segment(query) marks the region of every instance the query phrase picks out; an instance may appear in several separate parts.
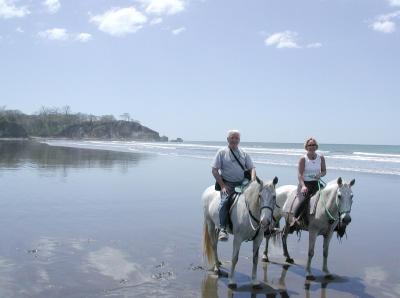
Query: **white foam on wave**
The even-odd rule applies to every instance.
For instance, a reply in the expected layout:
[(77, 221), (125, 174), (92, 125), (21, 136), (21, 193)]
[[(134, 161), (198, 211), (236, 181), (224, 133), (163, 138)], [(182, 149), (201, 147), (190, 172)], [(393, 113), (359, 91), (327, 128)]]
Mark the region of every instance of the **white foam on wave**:
[(383, 162), (396, 163), (400, 163), (400, 155), (399, 158), (392, 158), (378, 157), (370, 156), (350, 155), (330, 155), (332, 156), (327, 156), (327, 159), (340, 159), (349, 160), (364, 161)]
[(353, 152), (353, 154), (357, 155), (374, 156), (391, 157), (396, 158), (400, 158), (400, 154), (392, 154), (376, 153), (360, 152)]

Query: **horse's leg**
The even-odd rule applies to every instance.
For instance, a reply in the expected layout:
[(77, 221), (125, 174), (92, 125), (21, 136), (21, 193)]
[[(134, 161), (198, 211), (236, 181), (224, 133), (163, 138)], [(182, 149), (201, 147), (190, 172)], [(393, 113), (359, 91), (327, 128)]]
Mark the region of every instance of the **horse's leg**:
[(266, 263), (261, 266), (263, 266), (264, 276), (263, 281), (266, 283), (268, 283), (268, 264)]
[(279, 284), (282, 286), (286, 287), (285, 281), (288, 270), (290, 266), (291, 265), (283, 265), (282, 268), (281, 275), (279, 279)]
[(323, 248), (323, 267), (322, 269), (325, 274), (325, 278), (331, 278), (332, 276), (329, 271), (328, 268), (327, 263), (329, 248), (330, 241), (332, 237), (333, 233), (331, 231), (328, 235), (324, 235)]
[(262, 260), (263, 262), (267, 262), (269, 261), (268, 258), (268, 248), (270, 236), (270, 234), (267, 234), (265, 237), (266, 242), (265, 247), (265, 249), (263, 253)]
[(317, 233), (314, 231), (309, 230), (309, 242), (308, 257), (306, 269), (306, 278), (309, 280), (313, 280), (316, 278), (312, 275), (311, 268), (311, 263), (314, 253), (314, 249), (317, 236)]
[(283, 230), (282, 239), (283, 251), (284, 255), (286, 258), (286, 262), (289, 263), (293, 264), (294, 262), (294, 261), (290, 256), (287, 247), (287, 239), (289, 230), (288, 221), (287, 219), (285, 222), (284, 232)]
[(236, 288), (236, 283), (234, 280), (234, 278), (235, 268), (238, 261), (239, 252), (242, 241), (239, 237), (235, 236), (233, 242), (233, 249), (232, 258), (231, 269), (228, 286), (231, 288)]
[(260, 284), (258, 280), (257, 279), (257, 267), (258, 263), (259, 251), (260, 245), (263, 239), (263, 237), (264, 236), (260, 235), (253, 240), (253, 259), (252, 278), (252, 284), (254, 288), (259, 288), (260, 286)]
[(220, 264), (218, 257), (217, 248), (218, 243), (218, 239), (215, 227), (215, 224), (210, 219), (208, 226), (208, 231), (212, 245), (213, 252), (214, 258), (214, 265), (213, 269), (215, 274), (219, 275), (220, 273), (220, 268), (219, 270)]

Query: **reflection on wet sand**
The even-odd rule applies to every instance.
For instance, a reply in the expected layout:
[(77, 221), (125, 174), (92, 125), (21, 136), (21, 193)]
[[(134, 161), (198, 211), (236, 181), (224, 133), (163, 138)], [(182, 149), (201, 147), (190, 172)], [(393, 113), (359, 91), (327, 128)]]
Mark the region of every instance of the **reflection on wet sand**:
[[(201, 289), (202, 297), (220, 297), (220, 292), (219, 284), (223, 284), (227, 293), (227, 297), (258, 297), (262, 295), (268, 298), (279, 297), (286, 298), (292, 295), (297, 296), (302, 296), (307, 298), (314, 297), (319, 297), (324, 298), (342, 296), (346, 293), (348, 297), (362, 297), (371, 298), (375, 297), (367, 293), (365, 285), (362, 283), (362, 279), (358, 278), (343, 277), (335, 276), (331, 279), (325, 279), (322, 274), (313, 281), (309, 281), (304, 278), (304, 293), (298, 293), (290, 290), (290, 283), (287, 289), (286, 278), (288, 272), (300, 275), (304, 275), (304, 268), (298, 265), (294, 265), (272, 262), (263, 264), (264, 277), (261, 289), (253, 289), (250, 283), (241, 284), (236, 290), (229, 289), (227, 285), (227, 279), (219, 277), (210, 272), (206, 273), (202, 283)], [(269, 266), (279, 266), (281, 269), (279, 279), (274, 276), (269, 277), (268, 270)], [(319, 296), (312, 295), (312, 292), (317, 292), (321, 292)], [(247, 277), (243, 275), (238, 279), (245, 280)], [(381, 278), (378, 271), (379, 278)]]
[(18, 140), (0, 140), (0, 168), (4, 168), (13, 169), (29, 165), (34, 168), (49, 170), (75, 168), (112, 168), (118, 165), (121, 169), (125, 169), (130, 166), (135, 165), (142, 159), (150, 158), (150, 155), (136, 153), (118, 152), (103, 150), (82, 149), (63, 147), (56, 147), (34, 141)]
[(141, 283), (145, 282), (150, 279), (144, 275), (142, 270), (138, 264), (131, 262), (127, 260), (127, 256), (121, 251), (117, 249), (110, 247), (104, 247), (94, 252), (91, 252), (88, 257), (88, 262), (89, 266), (95, 269), (100, 273), (113, 279), (121, 282), (128, 280), (135, 283)]
[[(286, 265), (282, 266), (281, 274), (278, 280), (278, 284), (276, 284), (274, 280), (268, 280), (268, 263), (264, 263), (263, 266), (264, 275), (263, 282), (260, 289), (254, 289), (250, 283), (241, 284), (235, 290), (227, 288), (227, 293), (227, 297), (232, 297), (241, 296), (245, 294), (246, 296), (255, 297), (261, 294), (268, 298), (281, 297), (285, 298), (289, 296), (286, 286), (285, 281), (287, 272), (290, 266)], [(227, 287), (227, 278), (218, 277), (214, 274), (210, 272), (207, 272), (203, 280), (201, 289), (203, 298), (214, 297), (219, 297), (218, 292), (218, 280), (222, 283)], [(238, 271), (237, 276), (238, 280), (243, 280), (248, 278), (239, 272)]]

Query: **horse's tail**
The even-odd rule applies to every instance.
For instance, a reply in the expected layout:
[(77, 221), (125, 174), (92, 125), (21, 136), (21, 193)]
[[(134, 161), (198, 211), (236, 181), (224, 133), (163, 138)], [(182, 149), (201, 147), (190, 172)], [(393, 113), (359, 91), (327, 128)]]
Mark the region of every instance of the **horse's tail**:
[(213, 264), (214, 262), (214, 256), (213, 252), (212, 243), (211, 237), (209, 233), (209, 224), (207, 220), (206, 215), (204, 219), (203, 234), (203, 255), (206, 256), (209, 264)]

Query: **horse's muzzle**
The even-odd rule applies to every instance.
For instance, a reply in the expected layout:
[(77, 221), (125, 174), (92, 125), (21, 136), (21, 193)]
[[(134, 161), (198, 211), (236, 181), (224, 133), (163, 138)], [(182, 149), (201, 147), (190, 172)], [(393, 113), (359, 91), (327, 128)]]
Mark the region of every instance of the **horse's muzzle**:
[(261, 228), (262, 228), (264, 232), (271, 229), (271, 221), (267, 218), (262, 218), (261, 221)]
[(347, 225), (350, 224), (351, 220), (351, 216), (347, 213), (342, 217), (342, 220), (341, 220), (343, 224)]
[(262, 218), (261, 221), (261, 227), (264, 229), (262, 230), (266, 230), (270, 227), (271, 223), (271, 222), (268, 218), (264, 217), (266, 218)]

